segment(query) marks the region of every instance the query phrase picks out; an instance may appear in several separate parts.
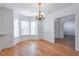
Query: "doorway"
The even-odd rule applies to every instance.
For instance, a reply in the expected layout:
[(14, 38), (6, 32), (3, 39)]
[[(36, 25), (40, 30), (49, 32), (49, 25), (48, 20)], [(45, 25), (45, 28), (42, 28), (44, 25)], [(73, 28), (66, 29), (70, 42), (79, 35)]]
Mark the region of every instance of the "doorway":
[(67, 15), (69, 16), (60, 17), (55, 19), (54, 23), (55, 31), (55, 43), (60, 44), (65, 46), (63, 47), (67, 47), (67, 48), (75, 50), (75, 15)]

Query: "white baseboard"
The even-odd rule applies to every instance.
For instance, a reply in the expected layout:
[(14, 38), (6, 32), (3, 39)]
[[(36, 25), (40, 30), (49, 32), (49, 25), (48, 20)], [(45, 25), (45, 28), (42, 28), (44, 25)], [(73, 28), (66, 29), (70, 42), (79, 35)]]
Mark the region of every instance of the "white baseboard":
[(10, 45), (10, 46), (2, 48), (1, 47), (0, 52), (1, 50), (9, 48), (14, 47), (14, 45)]
[(75, 49), (75, 50), (79, 52), (79, 49)]

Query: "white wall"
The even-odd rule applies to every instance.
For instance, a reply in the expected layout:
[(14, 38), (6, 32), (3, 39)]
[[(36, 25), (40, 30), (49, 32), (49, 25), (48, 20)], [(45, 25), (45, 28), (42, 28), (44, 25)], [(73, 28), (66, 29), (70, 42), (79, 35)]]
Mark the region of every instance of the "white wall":
[(60, 18), (56, 18), (56, 21), (54, 21), (54, 30), (55, 34), (54, 32), (55, 38), (64, 38), (64, 23), (62, 19)]
[(42, 21), (38, 21), (38, 39), (42, 39), (43, 37), (43, 25), (42, 27), (43, 23)]
[(43, 21), (43, 39), (49, 42), (54, 43), (54, 21), (52, 16), (51, 15), (47, 15), (49, 16), (46, 16), (45, 21)]
[(54, 34), (55, 38), (60, 38), (59, 35), (59, 22), (58, 21), (54, 21), (54, 29), (55, 33)]
[(2, 22), (2, 12), (0, 7), (0, 49), (1, 51), (2, 41), (1, 43), (3, 35), (1, 34), (2, 32), (2, 24), (1, 26)]
[(4, 34), (2, 35), (0, 35), (0, 46), (1, 44), (0, 48), (2, 49), (10, 47), (14, 46), (13, 45), (13, 11), (6, 8), (1, 7), (0, 10), (0, 33)]
[[(49, 20), (50, 18), (50, 22), (56, 18), (57, 18), (70, 15), (75, 15), (75, 50), (79, 51), (79, 4), (76, 4), (76, 5), (68, 7), (53, 13), (49, 14), (50, 15), (47, 15), (51, 17), (46, 20)], [(51, 24), (54, 30), (54, 27), (54, 25), (53, 27), (54, 23)], [(47, 26), (48, 29), (49, 27), (48, 26), (50, 25), (45, 25), (44, 23), (45, 27)], [(54, 41), (56, 39), (51, 39)], [(55, 35), (51, 36), (54, 37), (54, 36)], [(53, 33), (54, 31), (53, 29)], [(46, 33), (46, 32), (45, 31), (45, 33)], [(52, 32), (52, 31), (51, 31), (51, 32)]]
[(70, 15), (68, 16), (60, 18), (64, 20), (64, 35), (70, 35), (75, 36), (75, 16), (74, 15)]

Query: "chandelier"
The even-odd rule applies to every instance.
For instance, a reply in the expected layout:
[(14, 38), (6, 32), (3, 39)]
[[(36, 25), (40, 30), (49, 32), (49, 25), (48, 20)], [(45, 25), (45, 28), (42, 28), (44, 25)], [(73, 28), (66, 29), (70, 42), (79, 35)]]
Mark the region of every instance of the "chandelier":
[(45, 17), (44, 13), (41, 12), (41, 3), (38, 3), (39, 11), (36, 15), (35, 13), (35, 19), (39, 21), (41, 21), (45, 19)]

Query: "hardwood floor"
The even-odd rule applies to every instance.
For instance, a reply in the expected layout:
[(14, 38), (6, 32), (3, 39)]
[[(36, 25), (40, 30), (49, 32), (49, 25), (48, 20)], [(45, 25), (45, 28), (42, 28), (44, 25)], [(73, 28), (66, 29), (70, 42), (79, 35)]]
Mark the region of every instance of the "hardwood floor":
[(0, 55), (3, 56), (78, 56), (79, 54), (79, 52), (77, 52), (71, 49), (69, 49), (64, 46), (60, 44), (52, 44), (46, 41), (42, 40), (37, 41), (27, 40), (29, 41), (25, 40), (27, 41), (23, 41), (15, 45), (14, 47), (5, 49), (0, 52)]
[(58, 45), (59, 44), (63, 45), (68, 48), (71, 49), (75, 50), (75, 37), (74, 37), (67, 35), (65, 36), (63, 37), (65, 38), (56, 38), (55, 41)]

